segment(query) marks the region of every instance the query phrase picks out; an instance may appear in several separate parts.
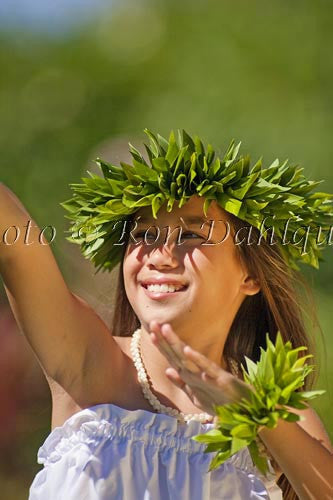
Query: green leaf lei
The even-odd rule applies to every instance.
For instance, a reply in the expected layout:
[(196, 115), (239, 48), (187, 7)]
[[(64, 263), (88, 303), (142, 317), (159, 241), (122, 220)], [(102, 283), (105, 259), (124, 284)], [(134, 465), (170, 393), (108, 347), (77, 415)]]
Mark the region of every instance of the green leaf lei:
[[(299, 270), (297, 260), (319, 269), (319, 261), (324, 261), (320, 254), (322, 250), (312, 232), (320, 226), (323, 231), (330, 230), (333, 216), (333, 194), (318, 192), (311, 193), (314, 187), (324, 181), (308, 181), (302, 173), (303, 168), (275, 160), (268, 168), (262, 168), (261, 158), (250, 169), (250, 156), (238, 156), (240, 145), (232, 141), (222, 158), (217, 157), (213, 148), (209, 143), (206, 149), (198, 136), (192, 138), (183, 130), (171, 131), (169, 141), (145, 128), (150, 144), (145, 146), (148, 156), (148, 164), (137, 149), (128, 144), (133, 160), (132, 166), (121, 161), (119, 167), (99, 159), (95, 160), (102, 171), (104, 178), (90, 173), (90, 178), (82, 178), (83, 183), (69, 184), (74, 193), (72, 198), (60, 204), (69, 214), (64, 216), (73, 222), (66, 240), (80, 245), (84, 257), (91, 260), (98, 270), (111, 271), (121, 259), (123, 250), (121, 239), (124, 222), (142, 206), (151, 206), (154, 219), (164, 202), (169, 213), (176, 201), (181, 208), (192, 195), (204, 196), (203, 212), (206, 217), (209, 205), (214, 200), (224, 209), (257, 228), (273, 227), (275, 233), (283, 242), (277, 241), (283, 257), (293, 269)], [(303, 251), (301, 240), (307, 237), (307, 251)], [(291, 235), (297, 235), (296, 242), (292, 240)], [(263, 237), (267, 240), (267, 232), (263, 231)]]
[(303, 402), (314, 398), (327, 392), (323, 390), (297, 392), (296, 389), (303, 386), (305, 377), (312, 371), (315, 365), (307, 365), (303, 366), (306, 359), (314, 356), (310, 354), (299, 359), (296, 352), (308, 348), (303, 346), (293, 349), (290, 340), (284, 344), (279, 330), (278, 332), (275, 345), (270, 341), (268, 332), (266, 335), (267, 350), (261, 349), (260, 360), (256, 363), (245, 356), (248, 372), (242, 367), (245, 381), (251, 384), (253, 389), (249, 400), (243, 397), (240, 402), (220, 406), (214, 405), (217, 421), (214, 428), (206, 433), (192, 437), (192, 439), (207, 444), (205, 453), (216, 451), (217, 452), (210, 464), (209, 471), (213, 470), (242, 448), (247, 446), (255, 466), (266, 476), (268, 470), (268, 463), (266, 458), (260, 454), (257, 443), (257, 432), (264, 427), (275, 428), (280, 418), (292, 423), (304, 419), (304, 417), (291, 412), (285, 406), (301, 409), (308, 408)]

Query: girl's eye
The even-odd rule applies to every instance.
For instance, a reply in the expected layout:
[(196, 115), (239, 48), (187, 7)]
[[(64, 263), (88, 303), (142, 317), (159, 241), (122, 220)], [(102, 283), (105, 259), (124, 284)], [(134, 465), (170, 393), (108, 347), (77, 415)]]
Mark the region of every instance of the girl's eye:
[(190, 232), (189, 231), (187, 232), (182, 233), (182, 237), (189, 235), (194, 235), (194, 238), (190, 238), (193, 239), (197, 238), (202, 239), (202, 237), (196, 233)]
[[(144, 238), (146, 234), (146, 239), (153, 238), (155, 241), (157, 236), (157, 235), (146, 233), (146, 231), (140, 231), (133, 236), (136, 238)], [(203, 239), (201, 236), (196, 233), (187, 231), (188, 232), (185, 232), (181, 233), (181, 238), (186, 237), (190, 235), (193, 235), (193, 237), (189, 239), (197, 239), (195, 238)]]
[(146, 234), (146, 238), (152, 238), (156, 239), (156, 236), (152, 234), (146, 233), (146, 231), (142, 231), (137, 233), (133, 236), (136, 238), (144, 238), (144, 237)]

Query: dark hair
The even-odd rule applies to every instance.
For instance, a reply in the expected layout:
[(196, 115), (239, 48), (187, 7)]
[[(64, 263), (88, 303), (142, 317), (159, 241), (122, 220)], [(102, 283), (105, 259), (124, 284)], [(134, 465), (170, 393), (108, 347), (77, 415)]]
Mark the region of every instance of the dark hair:
[[(260, 290), (256, 295), (246, 296), (235, 316), (225, 343), (223, 355), (230, 371), (229, 358), (246, 367), (245, 356), (256, 362), (260, 359), (260, 347), (266, 350), (266, 331), (274, 344), (278, 329), (284, 342), (291, 341), (293, 348), (306, 346), (307, 350), (299, 351), (298, 358), (307, 354), (313, 354), (312, 358), (307, 359), (305, 363), (317, 364), (314, 336), (315, 326), (322, 333), (316, 314), (315, 303), (310, 287), (299, 271), (294, 271), (284, 260), (277, 245), (271, 245), (262, 237), (259, 245), (257, 244), (260, 233), (258, 229), (251, 225), (244, 226), (244, 221), (232, 214), (227, 213), (233, 236), (236, 231), (244, 227), (251, 228), (250, 236), (245, 244), (236, 244), (235, 248), (240, 260), (245, 266), (249, 275), (256, 278), (260, 286)], [(122, 336), (131, 336), (134, 330), (139, 327), (140, 323), (129, 302), (125, 290), (123, 276), (122, 258), (119, 273), (112, 329), (113, 335)], [(275, 470), (281, 473), (277, 483), (283, 492), (283, 498), (289, 500), (297, 500), (298, 497), (289, 482), (272, 457), (271, 463)], [(313, 370), (306, 378), (303, 386), (297, 390), (310, 390), (317, 381), (318, 372)], [(303, 315), (308, 316), (310, 311), (312, 334), (311, 336), (305, 326)], [(239, 377), (243, 379), (242, 371), (238, 369)], [(304, 296), (300, 293), (302, 289), (308, 293)]]

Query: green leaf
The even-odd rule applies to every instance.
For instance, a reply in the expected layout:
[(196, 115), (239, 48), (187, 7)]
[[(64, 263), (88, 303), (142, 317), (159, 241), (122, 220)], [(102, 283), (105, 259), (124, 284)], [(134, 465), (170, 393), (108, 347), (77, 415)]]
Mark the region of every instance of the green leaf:
[(232, 455), (236, 453), (241, 449), (246, 446), (247, 446), (248, 443), (246, 439), (242, 439), (237, 437), (234, 437), (232, 441), (231, 452)]
[(189, 150), (191, 153), (195, 151), (195, 146), (194, 142), (191, 137), (187, 134), (187, 133), (184, 129), (181, 131), (182, 137), (182, 146), (184, 146), (188, 145), (189, 149)]
[(198, 156), (200, 155), (204, 155), (205, 153), (205, 151), (204, 146), (202, 142), (198, 136), (195, 136), (194, 138), (195, 150)]
[(168, 147), (168, 142), (164, 137), (159, 134), (157, 134), (157, 138), (160, 148), (160, 149), (163, 153), (163, 155), (165, 155), (167, 151)]
[(328, 391), (324, 390), (314, 390), (312, 391), (304, 391), (299, 394), (301, 394), (303, 398), (308, 399), (312, 399), (318, 396), (318, 395), (322, 395), (326, 393)]
[[(221, 451), (221, 445), (218, 441), (217, 443), (212, 443), (208, 444), (205, 450), (205, 452), (208, 452)], [(227, 451), (226, 449), (225, 451)]]
[(167, 173), (168, 171), (168, 164), (165, 158), (163, 157), (156, 157), (158, 158), (153, 158), (152, 163), (156, 171), (160, 172), (161, 173)]
[(150, 149), (155, 157), (156, 157), (160, 156), (162, 152), (160, 149), (160, 147), (157, 139), (153, 133), (149, 130), (146, 128), (145, 127), (144, 132), (148, 135), (150, 142)]
[(156, 171), (150, 167), (147, 166), (134, 160), (133, 163), (135, 167), (135, 175), (136, 175), (142, 178), (142, 180), (147, 181), (157, 181), (158, 179), (158, 175)]
[(269, 471), (269, 467), (268, 462), (266, 457), (261, 456), (259, 449), (255, 441), (252, 441), (248, 447), (250, 454), (254, 464), (258, 469), (265, 477)]
[(211, 443), (215, 442), (214, 443), (218, 442), (220, 443), (224, 442), (231, 441), (231, 438), (223, 435), (220, 430), (216, 429), (212, 429), (204, 434), (200, 434), (192, 438), (193, 439), (200, 442)]
[(210, 166), (214, 158), (215, 154), (213, 147), (209, 144), (207, 146), (207, 152), (206, 150), (207, 158), (207, 164)]
[(300, 416), (297, 414), (293, 414), (295, 413), (288, 412), (286, 417), (283, 419), (289, 422), (296, 422), (300, 420)]
[(252, 174), (238, 185), (236, 189), (232, 189), (230, 186), (228, 189), (228, 193), (229, 193), (234, 197), (239, 198), (237, 199), (243, 200), (248, 191), (258, 177), (259, 176), (259, 172)]
[(230, 451), (227, 451), (223, 453), (218, 453), (212, 460), (209, 467), (208, 472), (209, 472), (215, 469), (220, 465), (226, 461), (230, 456)]
[(235, 426), (231, 431), (231, 435), (238, 438), (252, 438), (253, 434), (253, 430), (248, 426), (250, 425), (243, 423), (245, 424), (240, 424)]
[(176, 142), (174, 132), (172, 131), (170, 132), (169, 141), (169, 145), (166, 157), (167, 162), (171, 165), (173, 164), (178, 155), (179, 149)]
[(217, 194), (216, 197), (218, 202), (221, 207), (233, 214), (237, 216), (242, 206), (242, 201), (238, 200), (227, 195), (222, 193), (223, 194)]
[(155, 195), (152, 200), (152, 209), (153, 217), (156, 218), (157, 218), (157, 213), (160, 208), (163, 204), (165, 200), (165, 197), (160, 193), (159, 193)]
[(142, 163), (148, 166), (146, 162), (140, 152), (130, 143), (128, 143), (130, 152), (134, 159), (140, 163)]

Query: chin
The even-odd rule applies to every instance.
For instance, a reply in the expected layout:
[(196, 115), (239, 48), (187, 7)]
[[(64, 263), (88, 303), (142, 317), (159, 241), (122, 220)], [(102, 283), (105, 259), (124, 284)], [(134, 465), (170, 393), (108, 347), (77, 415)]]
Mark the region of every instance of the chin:
[(154, 320), (161, 324), (166, 323), (170, 323), (171, 327), (176, 330), (178, 326), (178, 329), (183, 323), (184, 325), (184, 316), (183, 314), (173, 315), (160, 313), (156, 313), (155, 315), (152, 314), (149, 318), (145, 317), (140, 319), (140, 322), (145, 329), (148, 330), (149, 328), (149, 323), (153, 320)]

